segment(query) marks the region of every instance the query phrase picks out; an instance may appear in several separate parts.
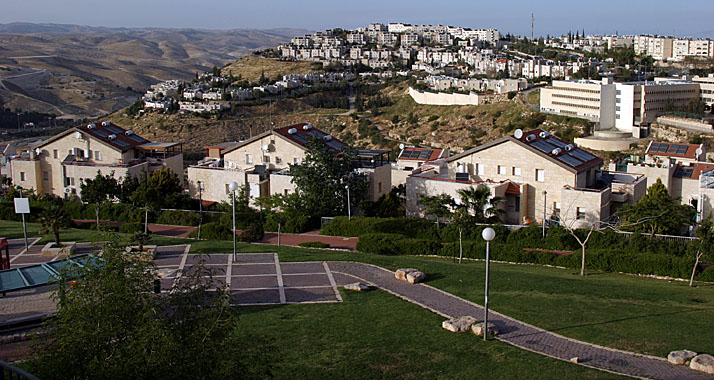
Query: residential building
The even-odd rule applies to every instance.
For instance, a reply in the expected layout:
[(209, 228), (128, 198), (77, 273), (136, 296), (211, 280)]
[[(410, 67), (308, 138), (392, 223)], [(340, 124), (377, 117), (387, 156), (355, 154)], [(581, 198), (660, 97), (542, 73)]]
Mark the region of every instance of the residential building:
[(438, 160), (448, 158), (449, 156), (449, 151), (444, 149), (440, 149), (416, 147), (410, 146), (402, 149), (397, 159), (396, 163), (392, 164), (392, 186), (397, 186), (401, 184), (405, 184), (408, 176), (412, 174), (415, 170), (419, 170), (424, 164), (434, 162)]
[(80, 195), (80, 188), (82, 180), (95, 177), (98, 172), (104, 175), (112, 175), (118, 179), (128, 176), (140, 176), (144, 171), (148, 174), (167, 167), (177, 175), (183, 184), (183, 159), (181, 143), (166, 143), (152, 142), (110, 122), (106, 121), (99, 124), (92, 123), (84, 126), (71, 128), (34, 146), (29, 150), (12, 160), (12, 179), (14, 184), (29, 189), (33, 189), (39, 194), (49, 194), (59, 196)]
[[(277, 194), (288, 194), (295, 191), (290, 172), (290, 165), (300, 165), (306, 156), (308, 142), (313, 138), (322, 138), (334, 155), (351, 148), (341, 141), (307, 123), (300, 123), (267, 131), (248, 140), (236, 144), (230, 143), (231, 147), (215, 146), (207, 147), (207, 158), (197, 165), (188, 168), (189, 191), (192, 197), (198, 199), (199, 181), (202, 187), (201, 194), (203, 200), (219, 202), (227, 199), (229, 194), (228, 185), (232, 182), (248, 187), (250, 199)], [(369, 180), (368, 199), (374, 201), (391, 190), (391, 165), (389, 165), (389, 150), (357, 150), (354, 164), (354, 170), (367, 174)]]
[(538, 129), (526, 132), (517, 131), (515, 135), (505, 137), (441, 160), (425, 164), (407, 178), (407, 212), (409, 216), (424, 216), (418, 200), (420, 195), (435, 195), (447, 193), (460, 203), (458, 190), (487, 185), (493, 196), (504, 198), (502, 221), (510, 224), (537, 223), (545, 218), (559, 220), (571, 226), (582, 227), (600, 223), (609, 219), (613, 207), (638, 200), (645, 192), (645, 178), (641, 175), (601, 172), (603, 160), (543, 130)]
[(711, 107), (714, 106), (714, 74), (709, 74), (708, 76), (702, 77), (696, 76), (692, 78), (692, 81), (699, 84), (700, 90), (700, 97), (701, 101)]

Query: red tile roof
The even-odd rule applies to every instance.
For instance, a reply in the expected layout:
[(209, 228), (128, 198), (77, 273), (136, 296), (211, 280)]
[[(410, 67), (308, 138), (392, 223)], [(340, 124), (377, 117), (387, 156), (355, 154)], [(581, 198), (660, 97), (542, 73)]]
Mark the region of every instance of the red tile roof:
[(80, 130), (122, 151), (126, 151), (148, 143), (150, 143), (150, 141), (118, 126), (110, 122), (106, 121), (101, 123), (93, 123), (77, 127)]
[(306, 147), (310, 140), (315, 137), (323, 139), (329, 149), (331, 149), (334, 153), (338, 153), (348, 148), (348, 145), (331, 135), (323, 131), (316, 128), (312, 125), (307, 123), (298, 123), (273, 130), (274, 133), (278, 134), (291, 141), (301, 146)]

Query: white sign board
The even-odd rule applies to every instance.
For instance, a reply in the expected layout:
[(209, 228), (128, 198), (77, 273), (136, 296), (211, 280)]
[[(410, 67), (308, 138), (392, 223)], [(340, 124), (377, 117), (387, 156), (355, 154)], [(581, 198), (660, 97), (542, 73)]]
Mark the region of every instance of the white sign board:
[(17, 214), (29, 214), (30, 212), (29, 198), (14, 198), (15, 212)]

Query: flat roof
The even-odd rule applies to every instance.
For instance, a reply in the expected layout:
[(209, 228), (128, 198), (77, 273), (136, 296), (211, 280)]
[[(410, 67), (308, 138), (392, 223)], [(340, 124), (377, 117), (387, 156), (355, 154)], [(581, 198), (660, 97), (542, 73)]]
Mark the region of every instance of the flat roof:
[(151, 149), (153, 150), (158, 149), (162, 149), (171, 147), (179, 145), (181, 145), (181, 143), (175, 143), (155, 142), (152, 142), (144, 144), (138, 146), (138, 148), (145, 149)]

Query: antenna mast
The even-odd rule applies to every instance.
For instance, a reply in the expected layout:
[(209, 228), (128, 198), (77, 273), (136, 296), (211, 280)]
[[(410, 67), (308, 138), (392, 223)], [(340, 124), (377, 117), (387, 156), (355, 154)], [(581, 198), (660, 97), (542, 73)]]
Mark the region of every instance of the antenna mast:
[(534, 39), (534, 13), (531, 13), (531, 41), (535, 40)]

